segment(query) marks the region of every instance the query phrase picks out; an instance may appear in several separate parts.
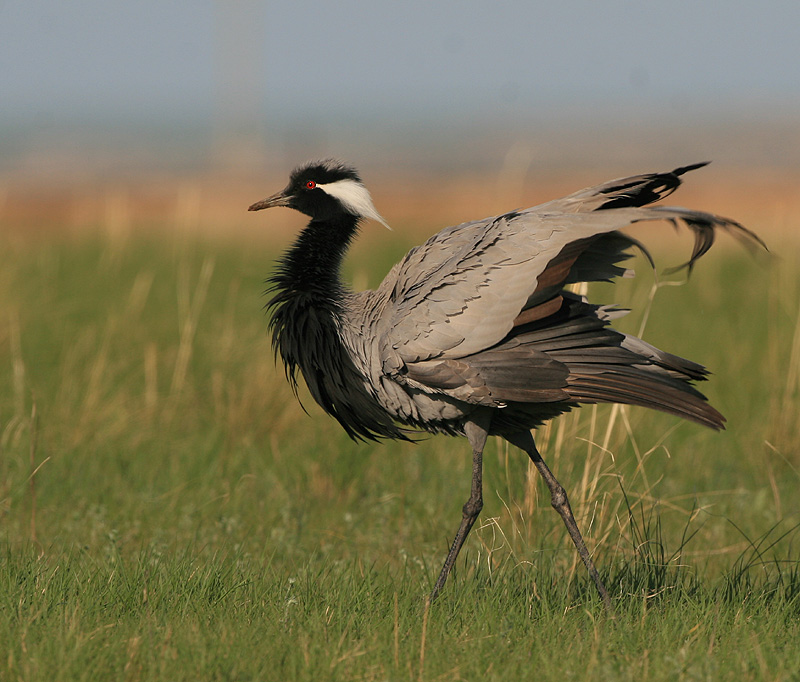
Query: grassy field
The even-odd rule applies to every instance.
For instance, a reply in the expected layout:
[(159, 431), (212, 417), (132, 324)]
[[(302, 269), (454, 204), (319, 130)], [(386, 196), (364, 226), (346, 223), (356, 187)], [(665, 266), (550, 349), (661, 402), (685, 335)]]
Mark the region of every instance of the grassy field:
[[(729, 420), (729, 430), (719, 434), (639, 408), (587, 407), (546, 426), (537, 437), (544, 457), (570, 493), (576, 515), (617, 607), (616, 619), (607, 618), (545, 491), (523, 454), (495, 440), (487, 445), (484, 511), (441, 598), (428, 609), (425, 602), (469, 491), (470, 459), (466, 442), (440, 436), (413, 444), (354, 444), (304, 395), (305, 415), (272, 360), (263, 308), (262, 286), (278, 247), (189, 237), (184, 232), (24, 237), (11, 231), (0, 234), (0, 464), (0, 680), (554, 680), (797, 679), (800, 666), (800, 579), (797, 489), (800, 484), (800, 330), (800, 266), (791, 249), (767, 265), (730, 247), (711, 250), (686, 286), (657, 286), (641, 261), (637, 280), (592, 289), (593, 298), (636, 308), (618, 325), (666, 349), (702, 362), (715, 372), (704, 390)], [(354, 249), (346, 275), (358, 286), (373, 286), (408, 246), (401, 225), (391, 234), (370, 230)], [(683, 253), (655, 253), (662, 266), (679, 263)]]

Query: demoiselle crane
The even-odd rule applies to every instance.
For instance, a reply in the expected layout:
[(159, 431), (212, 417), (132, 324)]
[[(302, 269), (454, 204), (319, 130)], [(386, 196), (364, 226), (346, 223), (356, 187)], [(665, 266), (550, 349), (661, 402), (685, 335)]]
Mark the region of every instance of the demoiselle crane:
[(456, 535), (431, 594), (431, 600), (440, 593), (464, 542), (482, 508), (482, 455), (488, 435), (499, 435), (526, 452), (550, 489), (552, 507), (559, 513), (607, 609), (612, 603), (578, 529), (565, 491), (539, 454), (531, 430), (552, 418), (585, 403), (623, 403), (657, 409), (718, 430), (726, 420), (693, 385), (709, 374), (703, 366), (660, 350), (636, 337), (613, 330), (609, 322), (622, 313), (611, 306), (593, 304), (564, 288), (573, 282), (609, 281), (627, 272), (621, 264), (636, 246), (652, 261), (644, 247), (619, 229), (658, 220), (688, 227), (694, 234), (694, 249), (686, 265), (689, 269), (712, 246), (717, 229), (725, 231), (752, 245), (764, 245), (755, 234), (733, 220), (685, 208), (649, 206), (677, 189), (684, 174), (706, 164), (700, 163), (661, 173), (644, 174), (607, 182), (534, 207), (446, 228), (412, 250), (389, 272), (377, 290), (353, 292), (340, 279), (340, 267), (346, 251), (365, 218), (383, 222), (355, 168), (335, 160), (310, 162), (294, 170), (285, 189), (249, 207), (251, 211), (282, 206), (299, 210), (311, 219), (269, 277), (272, 343), (295, 390), (300, 372), (315, 400), (355, 440), (408, 439), (412, 429), (467, 437), (473, 452), (471, 491)]

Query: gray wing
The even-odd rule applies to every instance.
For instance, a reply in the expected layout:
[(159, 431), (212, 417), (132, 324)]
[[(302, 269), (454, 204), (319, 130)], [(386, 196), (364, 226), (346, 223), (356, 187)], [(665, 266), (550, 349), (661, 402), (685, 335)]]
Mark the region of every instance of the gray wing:
[(759, 238), (734, 221), (701, 212), (669, 207), (647, 208), (641, 207), (670, 193), (680, 184), (679, 176), (703, 163), (666, 173), (636, 176), (612, 181), (530, 209), (447, 228), (413, 250), (391, 271), (377, 292), (386, 302), (379, 319), (381, 360), (387, 373), (396, 372), (403, 364), (423, 362), (434, 358), (457, 359), (483, 351), (501, 342), (515, 326), (541, 319), (555, 312), (561, 305), (560, 290), (568, 282), (607, 280), (626, 272), (618, 263), (629, 256), (628, 248), (639, 243), (617, 231), (640, 221), (666, 220), (687, 225), (696, 235), (689, 267), (712, 246), (716, 229), (724, 229), (747, 241), (760, 242)]

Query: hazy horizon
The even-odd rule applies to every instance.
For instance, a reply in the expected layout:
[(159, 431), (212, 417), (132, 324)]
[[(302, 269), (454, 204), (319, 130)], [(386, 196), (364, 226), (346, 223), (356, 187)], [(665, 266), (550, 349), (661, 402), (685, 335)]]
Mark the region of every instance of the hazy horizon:
[(93, 164), (97, 172), (154, 165), (172, 169), (215, 163), (285, 165), (303, 158), (330, 154), (368, 159), (373, 163), (461, 168), (467, 163), (497, 164), (516, 153), (540, 163), (587, 161), (605, 155), (610, 163), (639, 154), (644, 159), (677, 156), (739, 164), (771, 162), (784, 167), (800, 165), (800, 47), (795, 34), (800, 22), (800, 4), (793, 0), (709, 2), (636, 3), (626, 0), (532, 3), (521, 0), (388, 4), (352, 0), (316, 5), (249, 0), (158, 3), (154, 0), (131, 3), (78, 0), (67, 5), (34, 0), (28, 3), (0, 3), (0, 171), (6, 175), (56, 171), (68, 174), (77, 163)]

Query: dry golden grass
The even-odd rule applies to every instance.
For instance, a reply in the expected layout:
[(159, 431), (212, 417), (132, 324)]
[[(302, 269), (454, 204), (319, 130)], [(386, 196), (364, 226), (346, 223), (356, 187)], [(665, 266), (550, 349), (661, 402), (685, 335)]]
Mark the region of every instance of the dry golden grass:
[[(6, 232), (31, 236), (81, 232), (100, 229), (119, 239), (136, 232), (168, 229), (187, 233), (260, 242), (284, 241), (303, 221), (288, 211), (273, 212), (268, 221), (245, 212), (250, 203), (284, 186), (289, 167), (278, 172), (243, 174), (200, 172), (182, 175), (152, 176), (146, 173), (116, 179), (98, 178), (93, 182), (62, 177), (7, 179), (0, 183), (0, 223)], [(368, 168), (363, 169), (376, 204), (391, 225), (414, 241), (445, 226), (543, 202), (622, 174), (664, 169), (660, 167), (615, 168), (602, 172), (578, 168), (551, 172), (536, 170), (509, 179), (503, 172), (479, 175), (456, 172), (437, 174), (429, 170), (414, 174), (370, 173)], [(800, 230), (795, 229), (800, 215), (800, 171), (765, 167), (753, 170), (714, 165), (690, 175), (671, 202), (731, 216), (758, 231), (769, 243), (796, 243)]]

